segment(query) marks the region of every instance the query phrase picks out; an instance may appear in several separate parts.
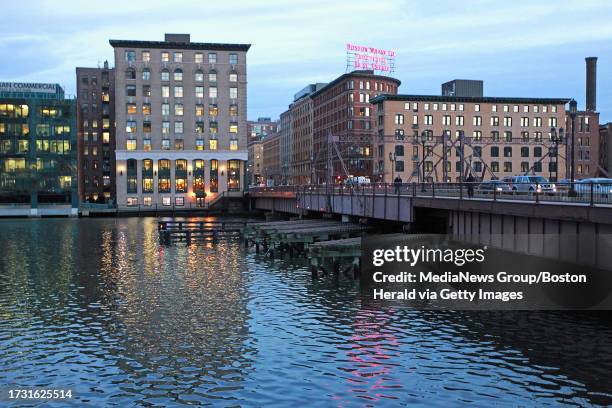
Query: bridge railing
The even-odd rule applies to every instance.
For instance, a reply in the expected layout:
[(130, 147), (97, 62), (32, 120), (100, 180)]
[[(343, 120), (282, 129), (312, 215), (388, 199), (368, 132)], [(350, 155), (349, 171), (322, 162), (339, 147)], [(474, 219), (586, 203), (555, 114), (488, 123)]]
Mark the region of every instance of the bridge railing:
[(485, 182), (423, 183), (373, 183), (348, 185), (338, 184), (328, 185), (324, 184), (312, 185), (291, 185), (267, 187), (252, 187), (249, 192), (253, 196), (268, 196), (292, 198), (302, 194), (361, 195), (365, 196), (388, 195), (431, 198), (450, 198), (462, 200), (517, 201), (527, 201), (539, 203), (578, 203), (592, 206), (599, 205), (612, 205), (612, 182), (564, 182), (558, 183), (550, 182), (534, 183), (528, 182), (524, 183), (494, 182)]

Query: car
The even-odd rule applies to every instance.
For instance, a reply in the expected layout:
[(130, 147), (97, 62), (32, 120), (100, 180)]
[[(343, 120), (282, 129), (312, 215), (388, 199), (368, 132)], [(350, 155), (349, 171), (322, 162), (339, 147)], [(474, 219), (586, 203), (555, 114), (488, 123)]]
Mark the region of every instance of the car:
[(589, 178), (577, 180), (574, 186), (575, 189), (579, 195), (587, 196), (593, 193), (594, 198), (607, 198), (612, 197), (612, 178)]
[(523, 175), (521, 176), (513, 176), (511, 181), (512, 185), (512, 191), (516, 193), (550, 193), (548, 194), (556, 193), (556, 188), (555, 184), (548, 181), (545, 177), (541, 176), (529, 176)]
[(498, 193), (496, 194), (511, 193), (512, 191), (509, 183), (499, 180), (485, 180), (480, 183), (477, 187), (476, 192), (483, 194), (491, 194)]

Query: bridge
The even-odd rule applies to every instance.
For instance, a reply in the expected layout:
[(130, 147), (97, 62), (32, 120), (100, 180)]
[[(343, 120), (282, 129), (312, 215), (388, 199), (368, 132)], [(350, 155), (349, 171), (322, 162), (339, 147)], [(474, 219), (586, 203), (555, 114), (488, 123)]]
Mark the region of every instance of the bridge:
[(249, 192), (252, 207), (259, 210), (296, 215), (303, 217), (329, 214), (341, 217), (345, 220), (402, 225), (405, 231), (424, 233), (441, 233), (469, 237), (481, 243), (494, 245), (506, 249), (572, 261), (584, 261), (591, 264), (612, 266), (612, 186), (605, 191), (596, 185), (577, 185), (557, 184), (547, 192), (527, 191), (522, 193), (503, 188), (483, 189), (481, 183), (426, 183), (392, 184), (379, 183), (349, 186), (338, 185), (283, 186), (250, 188)]

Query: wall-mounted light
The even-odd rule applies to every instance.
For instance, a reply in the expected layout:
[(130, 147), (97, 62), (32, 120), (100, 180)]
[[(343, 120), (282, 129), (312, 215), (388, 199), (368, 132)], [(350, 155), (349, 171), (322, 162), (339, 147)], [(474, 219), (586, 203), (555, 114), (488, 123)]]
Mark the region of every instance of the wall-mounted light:
[(157, 172), (156, 169), (154, 172), (154, 176), (157, 176)]
[(121, 169), (120, 171), (120, 176), (124, 175), (123, 174), (123, 172)]

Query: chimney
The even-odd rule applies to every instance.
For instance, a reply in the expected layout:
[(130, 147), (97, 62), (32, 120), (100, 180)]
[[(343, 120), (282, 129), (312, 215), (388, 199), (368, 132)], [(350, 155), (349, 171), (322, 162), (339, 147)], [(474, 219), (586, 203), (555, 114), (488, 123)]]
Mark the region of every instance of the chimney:
[(596, 85), (597, 57), (585, 57), (586, 63), (586, 111), (596, 111)]

